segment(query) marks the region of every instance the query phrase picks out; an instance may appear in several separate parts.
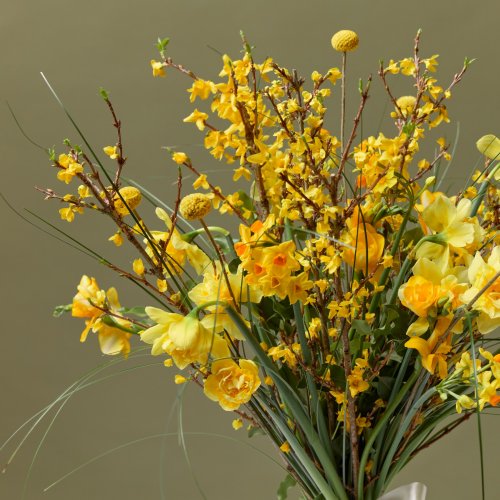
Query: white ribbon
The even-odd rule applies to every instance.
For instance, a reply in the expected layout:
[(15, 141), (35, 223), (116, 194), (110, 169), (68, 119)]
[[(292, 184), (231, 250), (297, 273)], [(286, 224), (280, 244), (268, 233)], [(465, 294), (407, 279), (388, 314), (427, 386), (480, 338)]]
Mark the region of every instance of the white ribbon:
[(381, 497), (377, 500), (425, 500), (427, 492), (427, 487), (423, 483), (415, 482), (397, 488), (385, 494)]

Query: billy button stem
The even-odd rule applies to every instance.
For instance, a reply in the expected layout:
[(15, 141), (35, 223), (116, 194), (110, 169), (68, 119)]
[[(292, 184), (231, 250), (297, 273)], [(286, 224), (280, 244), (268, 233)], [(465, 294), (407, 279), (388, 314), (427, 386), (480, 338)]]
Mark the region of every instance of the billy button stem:
[(345, 77), (347, 57), (347, 52), (356, 50), (359, 44), (359, 40), (358, 36), (354, 31), (348, 30), (340, 30), (333, 35), (331, 42), (333, 49), (343, 54), (342, 63), (341, 91), (342, 95), (341, 100), (341, 128), (340, 133), (341, 153), (343, 156), (344, 150), (344, 144), (345, 112), (346, 97), (345, 86)]
[(214, 248), (221, 264), (221, 269), (229, 292), (233, 301), (235, 307), (239, 312), (239, 305), (236, 300), (226, 271), (224, 258), (217, 243), (216, 242), (213, 237), (210, 230), (203, 219), (212, 209), (212, 204), (211, 199), (207, 195), (200, 193), (193, 193), (184, 197), (179, 204), (179, 212), (184, 219), (191, 221), (198, 220), (202, 226), (211, 244)]

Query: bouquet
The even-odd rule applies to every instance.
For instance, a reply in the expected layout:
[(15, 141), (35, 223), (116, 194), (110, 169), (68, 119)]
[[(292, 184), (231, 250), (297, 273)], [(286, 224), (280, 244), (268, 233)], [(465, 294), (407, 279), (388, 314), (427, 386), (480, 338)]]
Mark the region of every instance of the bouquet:
[[(423, 57), (419, 51), (420, 31), (410, 57), (380, 65), (378, 76), (391, 104), (392, 132), (363, 136), (361, 127), (373, 79), (358, 82), (359, 104), (353, 120), (346, 120), (347, 59), (360, 43), (356, 33), (345, 29), (333, 35), (332, 46), (339, 56), (339, 67), (314, 71), (307, 79), (267, 58), (259, 63), (243, 33), (243, 55), (239, 60), (223, 55), (219, 81), (206, 80), (173, 60), (168, 50), (169, 39), (158, 39), (159, 58), (151, 61), (153, 77), (165, 77), (170, 71), (182, 72), (190, 83), (188, 93), (195, 108), (184, 120), (203, 132), (205, 149), (226, 168), (236, 187), (229, 189), (214, 185), (186, 151), (166, 150), (177, 173), (176, 193), (161, 198), (128, 177), (125, 147), (122, 140), (122, 124), (107, 91), (100, 89), (117, 134), (115, 145), (101, 145), (106, 160), (81, 136), (82, 144), (65, 141), (64, 151), (48, 150), (58, 181), (75, 188), (67, 195), (50, 188), (42, 189), (47, 199), (61, 202), (60, 217), (68, 223), (87, 213), (110, 217), (117, 229), (108, 239), (118, 248), (127, 242), (137, 254), (128, 268), (109, 261), (72, 237), (86, 253), (142, 289), (146, 299), (140, 307), (122, 307), (116, 288), (102, 289), (95, 278), (83, 274), (71, 305), (58, 307), (57, 315), (67, 311), (86, 322), (80, 340), (96, 335), (102, 354), (128, 356), (134, 344), (149, 343), (152, 356), (162, 356), (166, 367), (173, 367), (175, 384), (195, 384), (224, 411), (235, 413), (233, 428), (264, 432), (275, 445), (286, 469), (278, 498), (285, 498), (288, 487), (297, 483), (306, 499), (375, 500), (383, 494), (394, 477), (415, 456), (477, 412), (500, 403), (500, 355), (494, 339), (487, 337), (500, 323), (499, 169), (500, 139), (488, 134), (476, 142), (484, 161), (462, 190), (448, 194), (443, 183), (451, 160), (450, 145), (444, 137), (435, 137), (435, 155), (424, 157), (419, 145), (449, 118), (446, 104), (472, 62), (468, 59), (447, 85), (440, 86), (436, 77), (439, 56)], [(326, 108), (333, 99), (338, 135), (325, 128)], [(412, 91), (402, 96), (392, 91), (394, 78), (407, 79)], [(195, 174), (194, 184), (186, 185), (183, 173)]]

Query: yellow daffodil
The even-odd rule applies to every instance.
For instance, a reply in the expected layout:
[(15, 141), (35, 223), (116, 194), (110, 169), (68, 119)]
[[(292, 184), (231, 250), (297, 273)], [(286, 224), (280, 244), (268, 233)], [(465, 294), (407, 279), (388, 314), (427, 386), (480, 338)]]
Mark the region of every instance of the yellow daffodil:
[(191, 363), (196, 362), (206, 364), (211, 356), (215, 359), (229, 356), (229, 350), (224, 339), (208, 330), (195, 317), (166, 312), (160, 309), (152, 307), (146, 307), (146, 314), (157, 324), (141, 332), (141, 340), (152, 345), (151, 354), (156, 355), (164, 353), (169, 354), (178, 368), (182, 369)]
[(111, 326), (103, 322), (102, 319), (108, 309), (112, 312), (118, 312), (121, 306), (118, 300), (118, 295), (115, 288), (111, 288), (106, 292), (100, 289), (95, 279), (84, 275), (81, 280), (77, 288), (78, 292), (73, 298), (72, 309), (72, 317), (89, 318), (86, 322), (86, 327), (81, 334), (80, 341), (84, 343), (90, 330), (98, 334), (98, 339), (101, 351), (105, 354), (110, 355), (115, 355), (121, 353), (127, 355), (130, 351), (130, 343), (129, 341), (131, 334), (119, 328), (120, 325), (126, 328), (130, 328), (130, 323), (124, 319), (118, 318), (113, 318), (118, 327)]
[(477, 327), (481, 333), (488, 333), (492, 331), (500, 325), (500, 277), (497, 277), (493, 284), (484, 292), (483, 289), (487, 284), (491, 280), (500, 272), (500, 246), (496, 246), (493, 250), (486, 263), (479, 252), (477, 252), (468, 270), (468, 275), (471, 287), (461, 295), (460, 299), (465, 303), (471, 302), (482, 290), (482, 295), (474, 302), (472, 308), (480, 313), (477, 319)]

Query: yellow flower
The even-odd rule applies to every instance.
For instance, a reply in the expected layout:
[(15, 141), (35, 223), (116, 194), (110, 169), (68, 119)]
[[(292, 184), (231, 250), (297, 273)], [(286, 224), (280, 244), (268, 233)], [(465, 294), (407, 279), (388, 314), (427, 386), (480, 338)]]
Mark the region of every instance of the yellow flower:
[(346, 243), (355, 248), (346, 248), (343, 253), (343, 258), (345, 262), (359, 271), (371, 273), (375, 270), (379, 261), (380, 261), (384, 251), (385, 241), (384, 237), (378, 233), (374, 227), (368, 223), (364, 223), (360, 218), (352, 218), (347, 221), (348, 231), (346, 238)]
[(451, 317), (439, 317), (433, 332), (427, 340), (417, 336), (413, 336), (405, 343), (405, 347), (415, 349), (418, 351), (422, 359), (422, 366), (433, 375), (437, 369), (439, 377), (443, 379), (448, 375), (447, 356), (451, 349), (451, 333), (448, 333), (446, 338), (443, 338), (444, 333), (446, 332), (451, 322)]
[[(119, 215), (124, 216), (128, 215), (131, 210), (135, 210), (141, 202), (142, 198), (141, 192), (136, 188), (132, 186), (126, 186), (119, 190), (121, 197), (116, 193), (113, 199), (115, 210)], [(122, 197), (125, 202), (122, 201)]]
[(118, 148), (115, 146), (108, 146), (103, 148), (104, 153), (112, 159), (117, 159), (119, 156)]
[(160, 62), (155, 60), (151, 60), (150, 63), (152, 68), (153, 76), (156, 77), (165, 77), (166, 75), (164, 67), (166, 65), (162, 62)]
[(73, 177), (78, 174), (83, 172), (83, 166), (70, 156), (65, 154), (60, 154), (58, 160), (57, 165), (62, 168), (57, 172), (57, 178), (67, 184), (69, 184)]
[(408, 281), (399, 288), (398, 295), (403, 305), (411, 310), (420, 317), (427, 317), (429, 309), (435, 305), (440, 293), (440, 287), (437, 285), (421, 276), (412, 276)]
[(476, 143), (477, 148), (481, 154), (485, 155), (488, 158), (494, 160), (500, 158), (500, 139), (492, 134), (487, 134), (489, 135), (482, 136)]
[(290, 453), (291, 449), (291, 448), (288, 442), (285, 441), (279, 448), (282, 452), (286, 454)]
[(422, 217), (426, 225), (432, 230), (439, 234), (445, 242), (455, 247), (463, 247), (473, 242), (475, 233), (474, 228), (474, 224), (466, 221), (470, 214), (472, 202), (467, 199), (461, 199), (457, 206), (447, 197), (443, 195), (436, 197), (432, 203), (423, 210)]
[[(486, 263), (479, 252), (477, 252), (468, 270), (468, 277), (472, 287), (460, 296), (460, 300), (466, 303), (471, 302), (494, 276), (500, 271), (500, 246), (495, 246), (492, 251)], [(482, 334), (492, 332), (496, 327), (500, 326), (500, 276), (494, 282), (476, 301), (473, 305), (473, 309), (479, 312), (477, 319), (477, 327)]]
[(89, 187), (85, 185), (80, 185), (77, 190), (80, 198), (87, 198), (92, 196), (92, 194)]
[(243, 426), (243, 422), (241, 418), (237, 418), (239, 419), (234, 419), (232, 422), (232, 426), (234, 430), (238, 430), (242, 428)]
[[(81, 279), (80, 283), (77, 288), (78, 292), (73, 298), (72, 309), (72, 317), (89, 318), (86, 323), (86, 327), (83, 331), (80, 338), (81, 343), (85, 341), (90, 330), (98, 334), (98, 339), (101, 351), (105, 354), (110, 355), (115, 355), (121, 353), (127, 355), (130, 351), (130, 344), (129, 339), (131, 334), (118, 328), (105, 324), (100, 318), (105, 314), (102, 309), (108, 306), (110, 310), (116, 312), (121, 308), (118, 299), (118, 295), (115, 289), (111, 288), (106, 292), (100, 289), (95, 279), (84, 275)], [(120, 318), (115, 318), (116, 323), (125, 327), (130, 327), (130, 323)]]
[(356, 395), (369, 389), (370, 385), (368, 382), (363, 379), (364, 369), (357, 367), (352, 370), (351, 374), (347, 377), (349, 390), (352, 397), (355, 397)]
[(399, 98), (398, 98), (396, 102), (397, 106), (398, 106), (402, 113), (403, 117), (406, 117), (411, 115), (415, 108), (416, 102), (416, 98), (413, 96), (403, 96)]
[(407, 58), (403, 59), (399, 62), (401, 70), (401, 73), (407, 76), (414, 75), (416, 71), (414, 60), (410, 58)]
[[(236, 308), (237, 304), (233, 304), (233, 296), (238, 304), (249, 301), (255, 303), (260, 301), (262, 294), (252, 285), (248, 286), (247, 279), (243, 276), (241, 266), (235, 274), (230, 273), (226, 265), (225, 269), (231, 290), (229, 290), (227, 283), (222, 271), (220, 262), (216, 262), (215, 267), (209, 265), (203, 274), (203, 282), (193, 287), (188, 293), (189, 297), (195, 304), (200, 305), (212, 301), (226, 302)], [(240, 334), (235, 333), (231, 320), (225, 323), (226, 316), (221, 316), (217, 319), (217, 323), (223, 325), (224, 328), (229, 330), (236, 338), (240, 338)], [(223, 307), (209, 306), (208, 310), (217, 311), (218, 316), (224, 314)], [(211, 322), (213, 328), (213, 318), (203, 321)]]
[(95, 306), (103, 307), (106, 298), (105, 291), (100, 289), (95, 278), (83, 275), (77, 288), (77, 294), (74, 296), (72, 304), (72, 316), (82, 318), (93, 318), (102, 314), (102, 310)]
[(230, 356), (226, 341), (221, 337), (207, 330), (195, 317), (166, 312), (160, 309), (152, 307), (146, 307), (146, 313), (157, 324), (141, 332), (141, 340), (152, 345), (151, 355), (166, 353), (172, 357), (177, 367), (181, 369), (194, 362), (206, 364), (210, 356), (215, 359)]
[(138, 258), (133, 261), (133, 269), (135, 273), (141, 276), (145, 273), (145, 268), (142, 259)]
[(178, 164), (182, 164), (186, 162), (188, 159), (188, 157), (185, 153), (181, 152), (174, 152), (172, 156), (173, 161)]
[(346, 52), (353, 51), (357, 48), (359, 44), (359, 40), (358, 36), (354, 31), (348, 30), (341, 30), (334, 34), (331, 40), (332, 47), (337, 51), (342, 52)]
[(179, 211), (182, 217), (188, 220), (196, 220), (200, 219), (204, 217), (210, 212), (212, 205), (210, 198), (206, 195), (201, 193), (194, 193), (184, 197), (181, 201), (179, 207)]
[(175, 384), (179, 385), (183, 384), (187, 382), (187, 379), (183, 376), (179, 374), (176, 374), (174, 378), (174, 380)]
[(201, 187), (208, 190), (210, 187), (209, 183), (208, 183), (206, 174), (200, 174), (193, 184), (193, 188), (197, 190), (200, 186)]
[(193, 84), (187, 91), (190, 92), (190, 102), (194, 102), (197, 96), (198, 97), (203, 100), (208, 98), (212, 94), (216, 93), (216, 87), (213, 82), (200, 79), (197, 79)]
[(68, 221), (66, 222), (70, 222), (74, 221), (75, 213), (83, 213), (83, 208), (77, 206), (73, 204), (70, 204), (69, 206), (65, 208), (59, 209), (59, 212), (61, 219)]
[(157, 279), (157, 286), (158, 290), (162, 293), (166, 291), (168, 289), (167, 280)]
[(190, 115), (183, 120), (184, 122), (191, 123), (195, 123), (197, 127), (200, 131), (203, 131), (205, 127), (205, 121), (207, 120), (208, 116), (207, 114), (199, 111), (200, 110), (195, 109)]
[[(189, 262), (198, 274), (202, 273), (210, 263), (210, 259), (197, 245), (191, 244), (184, 240), (178, 230), (173, 226), (170, 218), (166, 212), (160, 208), (156, 208), (155, 212), (158, 218), (164, 222), (169, 230), (169, 232), (159, 231), (151, 231), (153, 238), (158, 246), (157, 250), (162, 251), (163, 246), (168, 239), (169, 241), (165, 254), (165, 264), (168, 268), (169, 272), (173, 272), (177, 274), (183, 271), (183, 265), (187, 257)], [(146, 248), (147, 254), (156, 262), (157, 257), (148, 241)]]
[(109, 238), (108, 237), (108, 241), (112, 241), (117, 247), (121, 246), (123, 243), (123, 238), (120, 231), (117, 231), (116, 233)]
[(234, 361), (230, 359), (225, 359), (212, 362), (211, 373), (205, 381), (204, 388), (204, 392), (208, 398), (219, 403), (222, 408), (226, 411), (233, 411), (239, 408), (241, 405), (249, 402), (253, 394), (259, 387), (261, 383), (258, 373), (258, 366), (252, 361), (244, 359), (240, 359), (238, 364)]

